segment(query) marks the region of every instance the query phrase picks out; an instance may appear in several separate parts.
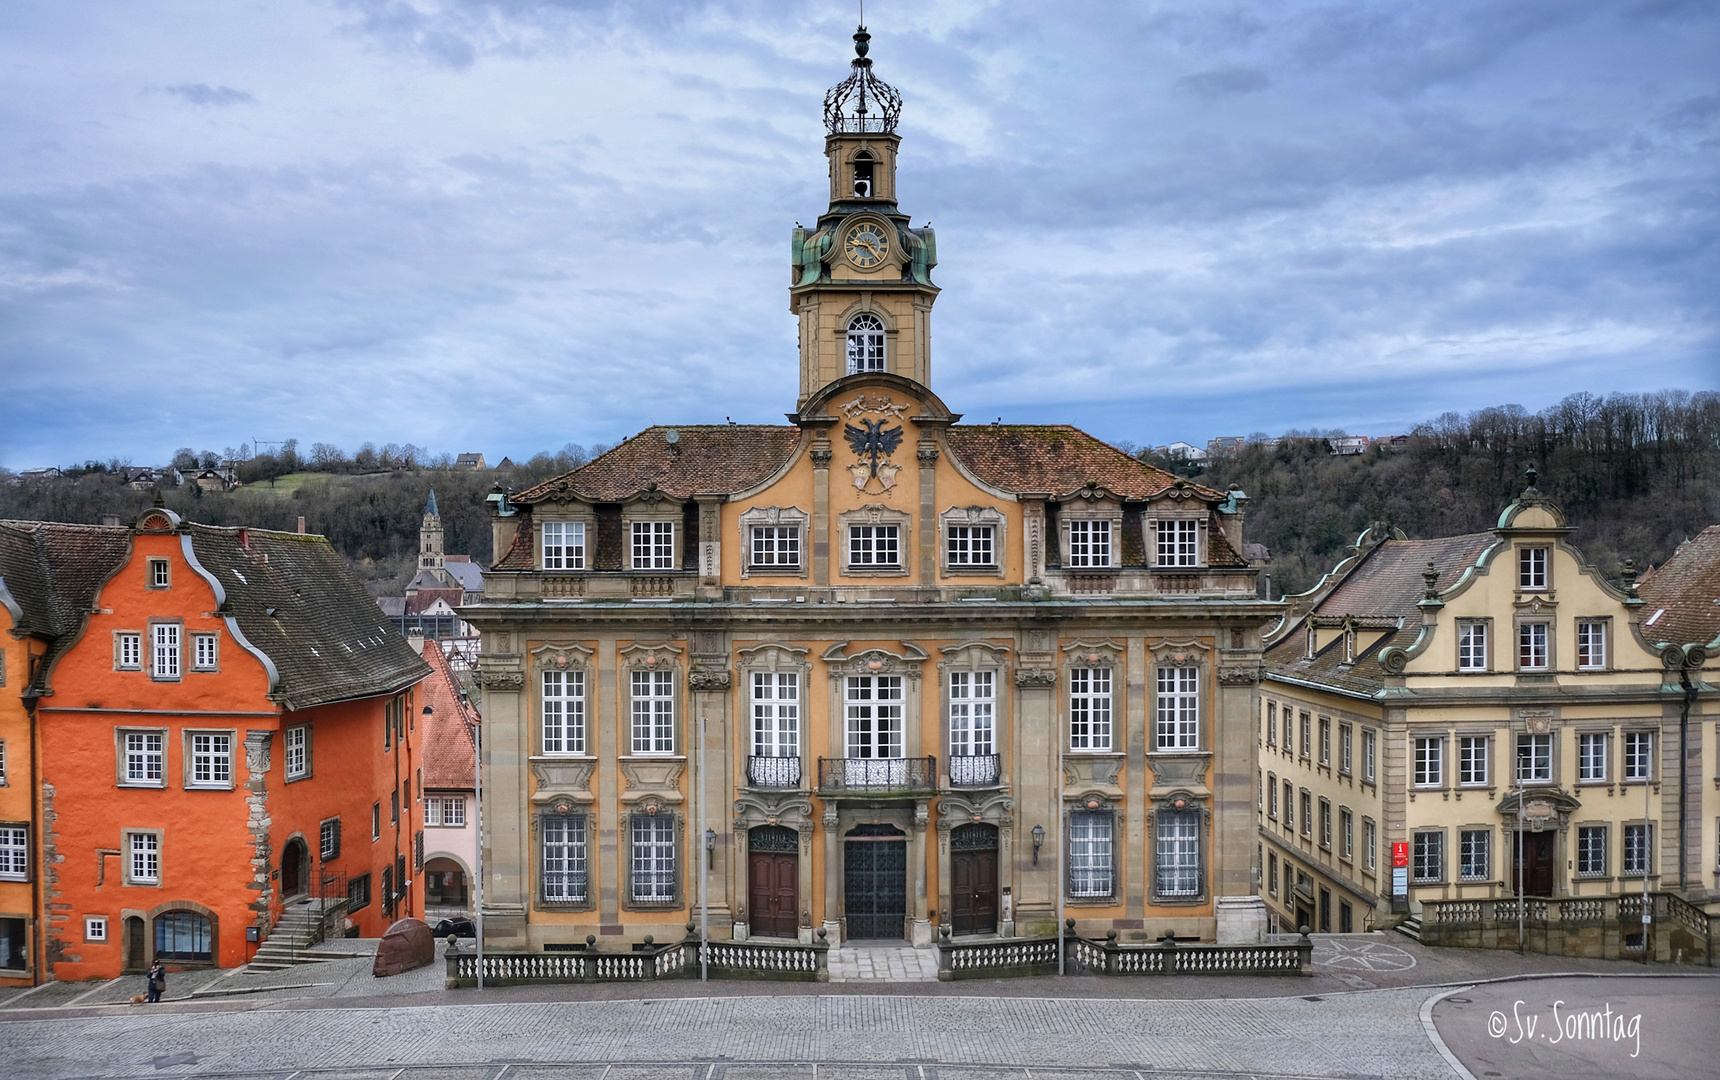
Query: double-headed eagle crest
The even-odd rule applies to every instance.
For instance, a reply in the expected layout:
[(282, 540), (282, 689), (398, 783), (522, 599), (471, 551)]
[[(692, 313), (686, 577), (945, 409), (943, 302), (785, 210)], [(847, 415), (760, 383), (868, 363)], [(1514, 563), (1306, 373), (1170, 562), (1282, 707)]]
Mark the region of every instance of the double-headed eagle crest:
[(887, 458), (901, 443), (903, 436), (903, 427), (885, 428), (886, 420), (869, 420), (861, 419), (858, 426), (852, 423), (845, 425), (844, 434), (850, 446), (858, 456), (869, 461), (871, 478), (879, 475), (880, 458)]

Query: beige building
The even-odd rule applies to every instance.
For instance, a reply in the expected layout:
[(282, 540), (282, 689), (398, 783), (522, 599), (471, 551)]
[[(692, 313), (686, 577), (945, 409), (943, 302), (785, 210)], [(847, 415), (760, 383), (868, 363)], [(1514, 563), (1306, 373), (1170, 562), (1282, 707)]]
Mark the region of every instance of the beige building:
[(486, 940), (495, 948), (551, 949), (681, 935), (705, 888), (718, 936), (931, 941), (940, 925), (959, 935), (1051, 932), (1061, 892), (1085, 932), (1246, 938), (1265, 929), (1255, 890), (1251, 728), (1263, 623), (1277, 608), (1255, 600), (1255, 571), (1241, 558), (1243, 497), (1181, 481), (1069, 426), (965, 425), (929, 387), (932, 233), (911, 228), (895, 202), (897, 96), (873, 76), (862, 30), (851, 75), (825, 101), (832, 202), (813, 229), (794, 232), (792, 304), (802, 323), (800, 385), (790, 424), (651, 427), (586, 466), (528, 490), (494, 497), (497, 559), (480, 600), (460, 612), (482, 635)]
[[(1714, 854), (1720, 807), (1714, 746), (1715, 696), (1703, 681), (1705, 653), (1663, 640), (1630, 583), (1610, 584), (1570, 545), (1563, 513), (1536, 490), (1532, 471), (1529, 486), (1489, 532), (1422, 541), (1376, 525), (1312, 591), (1291, 598), (1284, 620), (1269, 631), (1258, 721), (1258, 801), (1265, 894), (1276, 926), (1308, 925), (1320, 931), (1360, 931), (1419, 915), (1429, 901), (1488, 899), (1523, 893), (1547, 898), (1639, 895), (1644, 884), (1700, 902), (1706, 897), (1704, 853)], [(1680, 804), (1681, 753), (1689, 754)]]

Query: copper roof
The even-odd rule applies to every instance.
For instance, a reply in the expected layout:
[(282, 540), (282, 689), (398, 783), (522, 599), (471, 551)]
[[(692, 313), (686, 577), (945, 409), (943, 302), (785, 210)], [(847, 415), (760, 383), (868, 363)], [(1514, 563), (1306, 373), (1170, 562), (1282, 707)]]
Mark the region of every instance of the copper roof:
[(1720, 525), (1709, 527), (1680, 546), (1668, 561), (1644, 576), (1638, 592), (1644, 600), (1643, 635), (1650, 642), (1697, 643), (1706, 645), (1720, 637)]
[[(946, 444), (961, 463), (987, 484), (1012, 492), (1036, 492), (1065, 495), (1093, 482), (1127, 499), (1145, 499), (1174, 485), (1176, 476), (1149, 465), (1071, 425), (953, 425), (945, 431)], [(1199, 485), (1190, 485), (1212, 501), (1222, 499), (1225, 495)]]
[(438, 641), (424, 642), (422, 656), (431, 669), (430, 675), (419, 685), (418, 696), (431, 713), (419, 716), (422, 726), (420, 743), (423, 757), (423, 787), (427, 790), (470, 790), (474, 788), (476, 750), (473, 729), (479, 722), (478, 712), (459, 691), (459, 683)]
[[(531, 504), (565, 494), (597, 502), (613, 502), (628, 499), (652, 485), (670, 497), (686, 499), (697, 493), (729, 493), (743, 490), (762, 482), (785, 463), (800, 439), (800, 428), (787, 425), (700, 425), (672, 428), (661, 426), (648, 428), (585, 465), (509, 497), (513, 502)], [(665, 437), (671, 429), (678, 433), (678, 441), (672, 445)]]

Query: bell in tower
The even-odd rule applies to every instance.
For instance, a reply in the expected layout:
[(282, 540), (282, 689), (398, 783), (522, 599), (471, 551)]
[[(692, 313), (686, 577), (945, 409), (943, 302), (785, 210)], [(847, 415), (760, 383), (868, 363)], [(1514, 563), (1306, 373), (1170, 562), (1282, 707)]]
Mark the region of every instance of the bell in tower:
[(898, 90), (875, 76), (869, 53), (871, 36), (862, 25), (854, 35), (855, 53), (849, 76), (825, 94), (824, 109), (830, 188), (830, 204), (811, 230), (797, 225), (792, 238), (791, 311), (800, 318), (800, 403), (826, 384), (850, 374), (873, 371), (890, 372), (929, 386), (929, 314), (938, 292), (929, 275), (937, 260), (932, 228), (914, 229), (897, 205), (896, 166), (900, 137), (896, 132), (902, 104)]

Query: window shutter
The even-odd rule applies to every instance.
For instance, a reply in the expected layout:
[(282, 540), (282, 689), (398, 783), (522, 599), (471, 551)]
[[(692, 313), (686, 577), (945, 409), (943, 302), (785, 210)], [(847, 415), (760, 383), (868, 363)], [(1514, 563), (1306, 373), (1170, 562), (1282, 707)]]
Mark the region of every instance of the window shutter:
[(342, 824), (340, 819), (336, 818), (333, 824), (333, 853), (332, 857), (339, 857), (341, 849), (341, 832)]
[(414, 839), (414, 869), (422, 870), (424, 863), (424, 832), (420, 830), (416, 832)]

